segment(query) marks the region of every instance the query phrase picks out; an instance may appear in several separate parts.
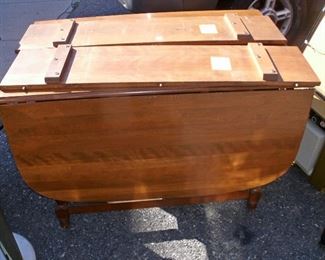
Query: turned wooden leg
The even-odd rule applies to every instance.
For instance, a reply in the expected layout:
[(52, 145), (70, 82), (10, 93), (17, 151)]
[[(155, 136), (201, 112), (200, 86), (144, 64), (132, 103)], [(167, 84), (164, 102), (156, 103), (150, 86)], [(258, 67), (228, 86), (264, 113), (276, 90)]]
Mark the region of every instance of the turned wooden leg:
[(261, 188), (258, 187), (258, 188), (253, 189), (249, 190), (249, 196), (247, 201), (247, 205), (249, 209), (254, 209), (256, 208), (258, 203), (260, 199), (262, 194), (261, 192)]
[(55, 208), (55, 213), (59, 221), (61, 227), (64, 228), (68, 228), (70, 224), (70, 218), (69, 207), (69, 203), (67, 202), (60, 201), (56, 201), (57, 205), (56, 210)]
[(324, 247), (325, 249), (325, 228), (324, 228), (322, 236), (321, 235), (320, 245)]

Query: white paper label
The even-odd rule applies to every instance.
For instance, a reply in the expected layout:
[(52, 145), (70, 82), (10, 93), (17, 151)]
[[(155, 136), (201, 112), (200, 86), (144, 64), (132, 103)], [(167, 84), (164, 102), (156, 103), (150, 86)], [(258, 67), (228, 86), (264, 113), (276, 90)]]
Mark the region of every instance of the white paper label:
[(160, 35), (156, 35), (155, 37), (155, 41), (162, 42), (164, 39), (164, 37)]
[(217, 34), (218, 32), (217, 28), (215, 24), (201, 24), (199, 25), (200, 31), (203, 34)]
[(232, 70), (231, 62), (229, 58), (230, 57), (225, 57), (211, 56), (211, 64), (212, 70), (224, 71), (228, 71)]

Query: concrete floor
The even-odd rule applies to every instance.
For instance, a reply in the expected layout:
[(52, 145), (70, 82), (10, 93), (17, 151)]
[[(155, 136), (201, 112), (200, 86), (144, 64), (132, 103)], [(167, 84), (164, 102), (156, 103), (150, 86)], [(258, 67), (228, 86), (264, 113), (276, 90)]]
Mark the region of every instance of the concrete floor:
[[(325, 251), (318, 244), (322, 230), (325, 225), (325, 196), (313, 188), (298, 168), (290, 168), (286, 175), (264, 189), (264, 195), (256, 211), (252, 212), (247, 211), (245, 201), (237, 201), (222, 203), (215, 203), (186, 207), (160, 208), (94, 214), (76, 215), (72, 217), (72, 227), (67, 230), (61, 229), (54, 215), (54, 202), (36, 194), (25, 185), (20, 176), (8, 147), (5, 131), (0, 131), (0, 204), (13, 231), (21, 234), (28, 238), (35, 247), (38, 259), (184, 259), (325, 259)], [(0, 79), (14, 58), (13, 51), (16, 47), (20, 38), (30, 22), (36, 19), (56, 18), (71, 2), (64, 0), (41, 1), (37, 0), (0, 0)], [(109, 14), (127, 12), (114, 0), (90, 0), (81, 2), (80, 6), (69, 15), (72, 17)]]

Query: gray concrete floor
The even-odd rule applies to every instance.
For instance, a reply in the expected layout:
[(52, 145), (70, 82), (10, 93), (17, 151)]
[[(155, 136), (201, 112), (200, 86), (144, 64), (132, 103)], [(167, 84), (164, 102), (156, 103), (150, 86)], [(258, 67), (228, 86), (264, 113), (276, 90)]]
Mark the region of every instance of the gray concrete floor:
[(15, 56), (14, 50), (17, 49), (19, 41), (28, 27), (34, 20), (51, 19), (56, 19), (64, 10), (70, 6), (72, 0), (0, 0), (0, 80), (2, 79), (13, 60)]
[[(158, 208), (95, 214), (76, 215), (72, 217), (72, 227), (68, 230), (61, 229), (54, 215), (54, 202), (36, 194), (25, 185), (16, 167), (8, 146), (5, 132), (0, 130), (0, 204), (13, 231), (22, 234), (30, 240), (35, 248), (38, 259), (240, 259), (325, 259), (325, 250), (319, 247), (318, 242), (325, 223), (325, 196), (313, 188), (299, 169), (294, 167), (289, 169), (286, 175), (264, 189), (264, 195), (255, 213), (246, 210), (245, 201), (238, 201), (191, 206), (186, 207)], [(14, 58), (13, 51), (16, 47), (20, 38), (30, 22), (36, 19), (44, 19), (55, 18), (69, 5), (70, 1), (62, 0), (43, 1), (35, 0), (0, 0), (0, 79)], [(69, 15), (72, 17), (111, 14), (127, 12), (114, 0), (90, 0), (81, 2), (80, 6)]]

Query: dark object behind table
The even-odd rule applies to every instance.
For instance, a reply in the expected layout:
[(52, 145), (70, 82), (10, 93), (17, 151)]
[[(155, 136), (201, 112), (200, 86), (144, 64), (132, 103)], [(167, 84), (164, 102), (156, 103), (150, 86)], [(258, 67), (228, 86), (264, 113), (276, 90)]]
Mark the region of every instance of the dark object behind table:
[(11, 257), (7, 259), (22, 260), (22, 257), (20, 253), (19, 249), (13, 236), (11, 231), (6, 223), (3, 215), (1, 209), (0, 210), (0, 252), (3, 251), (4, 256)]
[(310, 178), (310, 182), (318, 189), (322, 191), (325, 191), (325, 148), (324, 146), (320, 155), (314, 168), (314, 170), (312, 175)]
[(323, 246), (325, 246), (325, 229), (324, 227), (323, 233), (321, 237), (320, 244)]
[(120, 2), (124, 7), (133, 12), (157, 12), (170, 11), (193, 10), (215, 9), (219, 0), (171, 0), (167, 1), (155, 0), (136, 0), (138, 1), (130, 0), (120, 0)]

